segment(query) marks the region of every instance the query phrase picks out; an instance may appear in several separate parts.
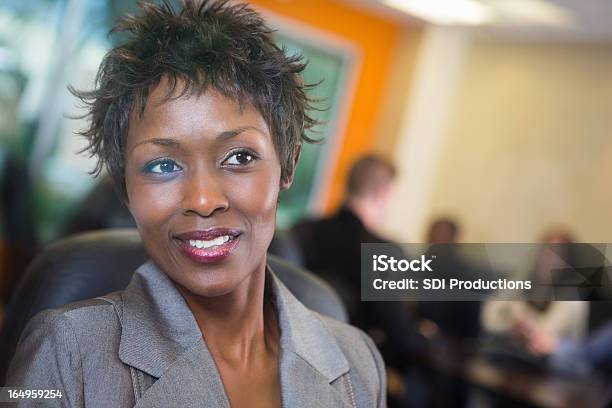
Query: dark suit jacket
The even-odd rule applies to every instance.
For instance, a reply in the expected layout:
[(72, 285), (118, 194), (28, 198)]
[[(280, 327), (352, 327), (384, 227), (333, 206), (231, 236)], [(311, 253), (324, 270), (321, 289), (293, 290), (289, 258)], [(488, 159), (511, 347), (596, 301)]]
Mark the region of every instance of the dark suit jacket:
[(302, 222), (293, 227), (291, 232), (302, 253), (306, 268), (328, 281), (339, 293), (347, 307), (351, 323), (372, 334), (378, 334), (374, 336), (387, 364), (402, 368), (411, 358), (414, 353), (422, 351), (426, 344), (424, 339), (416, 330), (414, 321), (408, 312), (406, 305), (399, 302), (361, 302), (361, 286), (360, 282), (361, 264), (361, 243), (390, 243), (390, 242), (366, 229), (358, 217), (346, 207), (342, 207), (335, 215), (329, 218)]
[(305, 267), (330, 282), (340, 293), (348, 308), (351, 319), (355, 321), (359, 319), (358, 313), (360, 298), (360, 252), (362, 243), (386, 243), (387, 241), (367, 230), (357, 216), (348, 209), (343, 207), (333, 216), (329, 218), (301, 222), (292, 228), (291, 232), (302, 253)]

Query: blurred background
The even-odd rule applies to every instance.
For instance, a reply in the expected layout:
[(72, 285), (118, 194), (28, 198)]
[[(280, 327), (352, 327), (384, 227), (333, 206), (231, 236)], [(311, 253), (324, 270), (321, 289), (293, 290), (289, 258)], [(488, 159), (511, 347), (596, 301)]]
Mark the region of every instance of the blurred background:
[[(392, 242), (431, 242), (431, 224), (441, 218), (460, 228), (461, 234), (451, 234), (455, 242), (540, 242), (551, 228), (561, 228), (577, 242), (612, 242), (612, 34), (612, 1), (596, 0), (250, 0), (277, 31), (275, 39), (292, 53), (303, 53), (310, 63), (304, 75), (307, 83), (323, 81), (313, 94), (327, 110), (316, 113), (325, 124), (316, 131), (326, 142), (305, 147), (294, 187), (282, 197), (278, 218), (279, 231), (288, 230), (303, 220), (332, 216), (345, 202), (347, 180), (351, 167), (360, 157), (373, 154), (395, 165), (395, 175), (386, 210), (380, 213), (374, 231)], [(110, 189), (95, 193), (104, 184), (88, 175), (96, 160), (78, 153), (86, 144), (75, 132), (85, 127), (79, 103), (66, 88), (92, 89), (100, 59), (120, 38), (106, 36), (117, 16), (137, 10), (134, 0), (3, 0), (0, 4), (0, 263), (1, 302), (4, 308), (30, 259), (44, 246), (72, 232), (89, 228), (132, 226), (129, 214), (119, 211), (97, 223), (91, 210)], [(403, 392), (426, 395), (432, 377), (401, 366), (395, 391), (399, 402)], [(457, 406), (502, 403), (461, 391)], [(513, 401), (521, 406), (563, 406), (545, 399), (566, 383), (545, 390), (543, 400)], [(440, 327), (421, 324), (417, 331), (427, 337)], [(436, 405), (424, 396), (420, 406)], [(475, 388), (489, 390), (492, 386), (477, 384)]]

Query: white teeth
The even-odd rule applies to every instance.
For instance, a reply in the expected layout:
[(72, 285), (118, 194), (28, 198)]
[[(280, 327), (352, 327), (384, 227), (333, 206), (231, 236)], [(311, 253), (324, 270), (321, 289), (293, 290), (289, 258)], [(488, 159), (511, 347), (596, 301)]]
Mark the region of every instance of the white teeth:
[(224, 235), (226, 236), (220, 236), (212, 240), (189, 240), (189, 244), (193, 247), (200, 249), (205, 248), (209, 248), (215, 246), (221, 245), (225, 243), (230, 240), (230, 236)]

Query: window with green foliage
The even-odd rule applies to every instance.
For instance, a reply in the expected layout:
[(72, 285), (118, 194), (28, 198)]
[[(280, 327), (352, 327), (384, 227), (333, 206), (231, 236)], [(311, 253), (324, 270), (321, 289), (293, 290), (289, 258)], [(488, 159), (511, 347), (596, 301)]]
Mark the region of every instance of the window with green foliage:
[(328, 174), (322, 174), (321, 169), (328, 157), (328, 147), (334, 134), (340, 104), (343, 102), (340, 98), (344, 84), (346, 65), (346, 60), (342, 54), (315, 44), (307, 44), (282, 33), (276, 36), (278, 43), (286, 48), (288, 54), (300, 54), (304, 56), (308, 64), (304, 74), (304, 81), (308, 84), (319, 83), (311, 91), (310, 96), (318, 101), (316, 106), (319, 110), (310, 113), (322, 124), (315, 129), (308, 136), (315, 139), (322, 139), (321, 144), (304, 144), (292, 188), (281, 193), (281, 198), (277, 218), (277, 225), (281, 229), (290, 227), (296, 222), (309, 214), (321, 177), (328, 177)]

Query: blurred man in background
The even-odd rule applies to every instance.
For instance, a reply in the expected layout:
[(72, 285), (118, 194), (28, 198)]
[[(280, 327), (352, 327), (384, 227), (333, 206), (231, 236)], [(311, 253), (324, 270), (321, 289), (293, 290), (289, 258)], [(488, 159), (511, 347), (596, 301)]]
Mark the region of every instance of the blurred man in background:
[(346, 196), (342, 206), (332, 217), (318, 220), (305, 221), (297, 224), (291, 231), (300, 246), (306, 268), (319, 275), (334, 286), (339, 293), (347, 306), (351, 320), (359, 320), (361, 243), (384, 243), (389, 242), (374, 232), (386, 209), (396, 171), (393, 165), (380, 157), (370, 155), (357, 160), (349, 172), (346, 187)]

